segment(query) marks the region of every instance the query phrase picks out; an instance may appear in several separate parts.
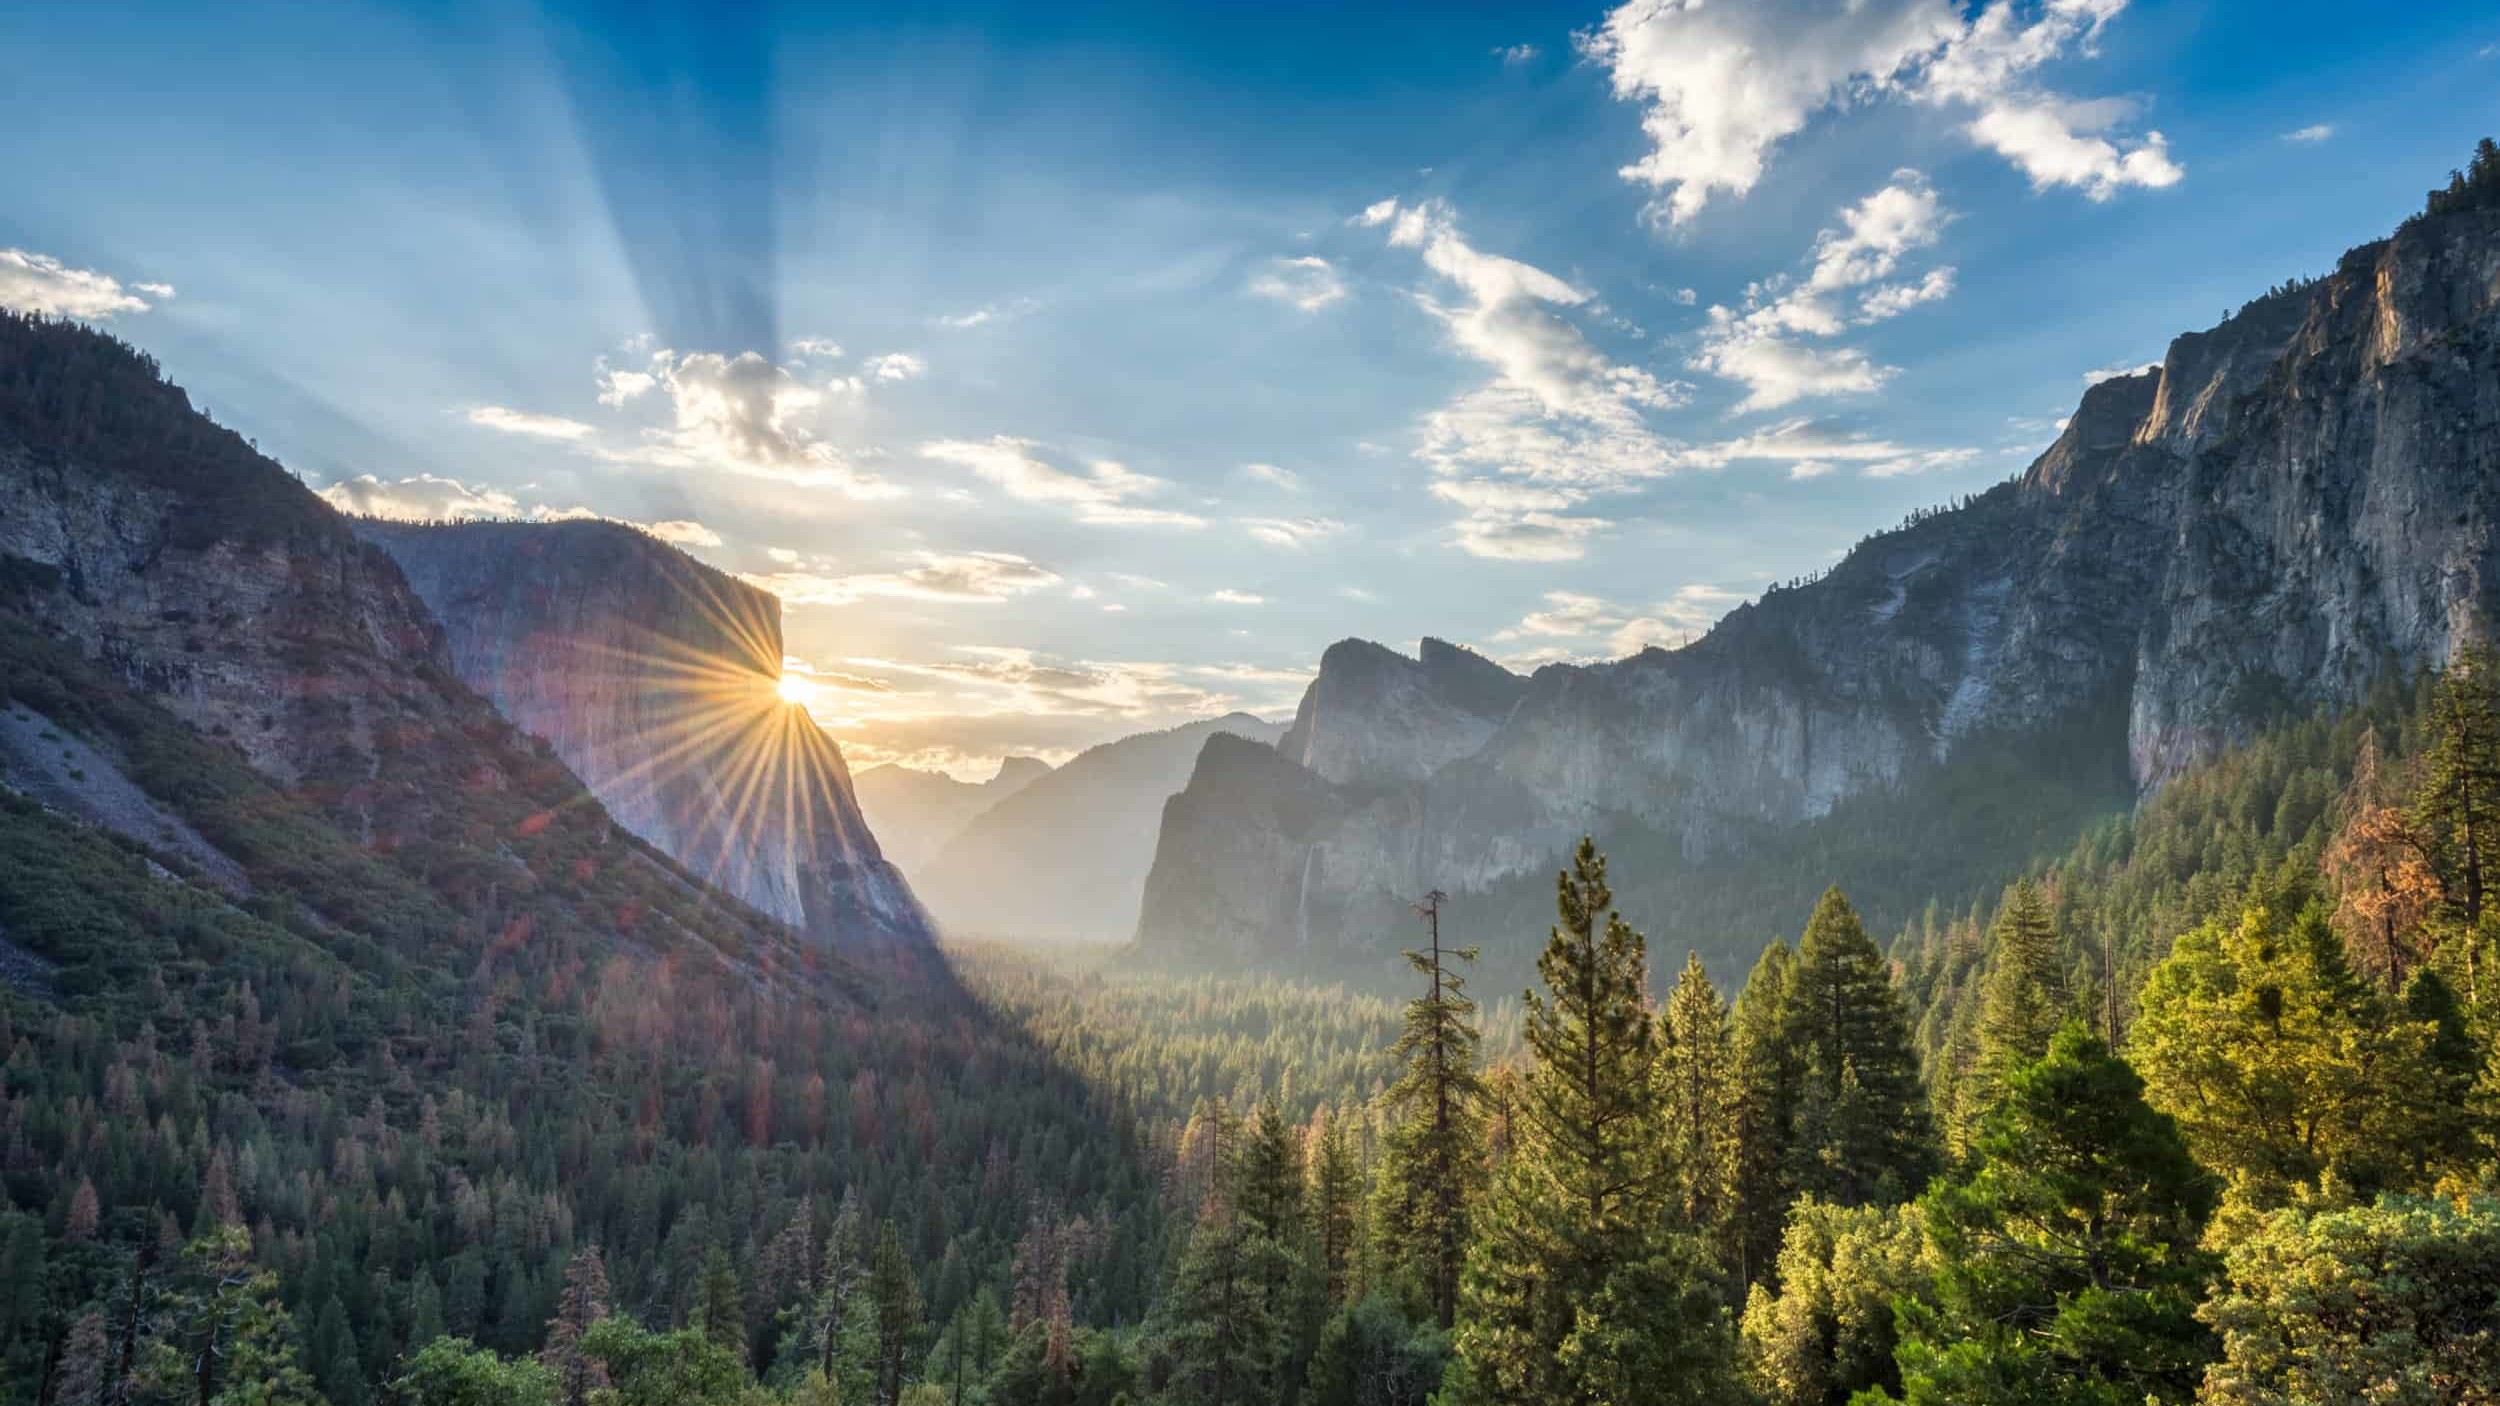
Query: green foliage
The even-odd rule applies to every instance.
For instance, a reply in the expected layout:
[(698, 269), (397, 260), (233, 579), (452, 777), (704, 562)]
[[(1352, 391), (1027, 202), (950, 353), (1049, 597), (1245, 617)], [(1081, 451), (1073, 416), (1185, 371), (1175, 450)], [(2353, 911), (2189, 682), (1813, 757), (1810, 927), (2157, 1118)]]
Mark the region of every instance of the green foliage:
[(1534, 1060), (1525, 1077), (1517, 1121), (1519, 1131), (1483, 1208), (1463, 1280), (1456, 1346), (1463, 1368), (1450, 1388), (1458, 1401), (1712, 1401), (1732, 1380), (1732, 1327), (1714, 1264), (1695, 1236), (1669, 1229), (1660, 1149), (1656, 1033), (1647, 1007), (1645, 943), (1612, 909), (1604, 858), (1585, 839), (1557, 885), (1558, 921), (1539, 965), (1546, 992), (1528, 995), (1524, 1038)]
[(2239, 1198), (2258, 1206), (2280, 1204), (2291, 1188), (2331, 1179), (2367, 1191), (2406, 1183), (2408, 1151), (2439, 1141), (2414, 1095), (2432, 1075), (2433, 1024), (2413, 1020), (2354, 978), (2342, 960), (2340, 944), (2314, 908), (2288, 924), (2263, 907), (2253, 907), (2236, 923), (2213, 922), (2182, 938), (2148, 982), (2128, 1049), (2145, 1076), (2150, 1101), (2177, 1119), (2200, 1161), (2229, 1177)]
[(527, 1359), (508, 1361), (463, 1339), (438, 1337), (414, 1354), (390, 1385), (396, 1400), (408, 1406), (553, 1406), (559, 1399), (557, 1378), (543, 1364)]
[(1753, 1286), (1742, 1320), (1741, 1357), (1748, 1386), (1766, 1406), (1842, 1406), (1860, 1389), (1899, 1387), (1895, 1358), (1895, 1302), (1932, 1298), (1933, 1263), (1926, 1252), (1923, 1210), (1919, 1205), (1841, 1207), (1806, 1198), (1792, 1208), (1778, 1261), (1775, 1290), (1765, 1283)]
[(2094, 1036), (2071, 1024), (2056, 1037), (2046, 1057), (2011, 1074), (2004, 1101), (1984, 1122), (1970, 1175), (1937, 1183), (1925, 1199), (1925, 1219), (1937, 1268), (1933, 1303), (1902, 1301), (1901, 1399), (1915, 1406), (2184, 1402), (2193, 1394), (2211, 1350), (2210, 1335), (2193, 1317), (2214, 1268), (2197, 1243), (2215, 1203), (2215, 1189), (2171, 1121), (2144, 1102), (2142, 1080)]
[(1778, 1036), (1799, 1060), (1796, 1106), (1786, 1145), (1787, 1184), (1799, 1192), (1844, 1205), (1905, 1201), (1922, 1189), (1937, 1160), (1927, 1100), (1900, 995), (1894, 988), (1888, 965), (1841, 892), (1828, 889), (1808, 923), (1788, 973)]
[(652, 1333), (626, 1317), (610, 1317), (593, 1326), (583, 1339), (584, 1352), (600, 1363), (611, 1385), (591, 1394), (594, 1406), (711, 1406), (737, 1401), (749, 1381), (746, 1366), (737, 1354), (725, 1348), (701, 1327), (690, 1327), (667, 1333)]
[(1743, 1090), (1726, 1007), (1696, 954), (1691, 954), (1658, 1022), (1659, 1056), (1656, 1065), (1659, 1134), (1668, 1212), (1702, 1239), (1727, 1269), (1741, 1267), (1734, 1240), (1739, 1200)]
[(2223, 1350), (2198, 1399), (2207, 1406), (2288, 1406), (2363, 1401), (2391, 1406), (2485, 1406), (2500, 1401), (2500, 1203), (2487, 1198), (2452, 1203), (2389, 1195), (2366, 1207), (2284, 1207), (2229, 1252), (2229, 1285), (2200, 1311), (2221, 1335)]
[(1472, 1203), (1480, 1193), (1484, 1152), (1481, 1107), (1485, 1091), (1476, 1069), (1481, 1039), (1476, 1025), (1477, 1003), (1466, 994), (1466, 977), (1457, 967), (1477, 959), (1474, 947), (1445, 952), (1440, 943), (1440, 898), (1436, 895), (1425, 908), (1432, 936), (1428, 949), (1405, 953), (1416, 972), (1427, 978), (1427, 992), (1408, 1004), (1400, 1037), (1390, 1051), (1404, 1066), (1383, 1100), (1396, 1118), (1389, 1131), (1383, 1231), (1388, 1258), (1424, 1283), (1443, 1332), (1454, 1324)]

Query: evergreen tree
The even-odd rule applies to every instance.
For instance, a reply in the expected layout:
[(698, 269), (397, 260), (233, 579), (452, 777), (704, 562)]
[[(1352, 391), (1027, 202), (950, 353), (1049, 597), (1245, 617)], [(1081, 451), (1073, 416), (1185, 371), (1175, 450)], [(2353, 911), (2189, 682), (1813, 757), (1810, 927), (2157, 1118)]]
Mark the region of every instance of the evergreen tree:
[(1362, 1199), (1361, 1170), (1355, 1158), (1342, 1115), (1322, 1116), (1313, 1139), (1310, 1174), (1312, 1210), (1325, 1297), (1331, 1308), (1345, 1304), (1354, 1295), (1359, 1267), (1359, 1221)]
[(2469, 933), (2479, 929), (2500, 836), (2500, 682), (2491, 650), (2479, 645), (2464, 650), (2436, 684), (2425, 722), (2429, 743), (2421, 758), (2420, 789), (2416, 805), (2419, 826), (2432, 842), (2450, 899)]
[(2261, 1207), (2281, 1204), (2295, 1185), (2316, 1185), (2327, 1175), (2364, 1192), (2403, 1186), (2412, 1152), (2440, 1142), (2434, 1119), (2417, 1096), (2434, 1079), (2429, 1067), (2433, 1027), (2402, 1017), (2344, 966), (2341, 943), (2317, 911), (2286, 925), (2263, 907), (2250, 907), (2237, 923), (2212, 922), (2182, 936), (2148, 980), (2130, 1046), (2153, 1105), (2177, 1119), (2199, 1161), (2227, 1177), (2236, 1199)]
[(1219, 1188), (1199, 1220), (1163, 1309), (1165, 1320), (1159, 1348), (1171, 1363), (1172, 1399), (1188, 1406), (1264, 1406), (1281, 1399), (1268, 1393), (1284, 1355), (1285, 1326), (1276, 1319), (1263, 1286), (1280, 1280), (1288, 1271), (1283, 1249), (1234, 1210), (1228, 1189)]
[(1396, 1261), (1419, 1269), (1440, 1325), (1446, 1331), (1455, 1321), (1459, 1280), (1469, 1237), (1469, 1208), (1481, 1182), (1484, 1151), (1480, 1107), (1484, 1090), (1477, 1072), (1477, 1003), (1466, 994), (1466, 978), (1456, 965), (1475, 961), (1477, 948), (1443, 949), (1439, 923), (1442, 895), (1436, 892), (1418, 906), (1430, 930), (1428, 946), (1404, 953), (1413, 970), (1427, 979), (1426, 993), (1407, 1004), (1403, 1032), (1391, 1052), (1403, 1067), (1386, 1100), (1399, 1116), (1390, 1131), (1387, 1188), (1390, 1216), (1386, 1231)]
[(689, 1325), (701, 1329), (706, 1336), (743, 1364), (748, 1360), (749, 1342), (744, 1316), (744, 1302), (735, 1271), (726, 1253), (716, 1247), (706, 1256), (701, 1275), (697, 1304)]
[(2046, 1058), (2009, 1076), (2005, 1100), (1983, 1123), (1973, 1172), (1938, 1184), (1925, 1199), (1925, 1220), (1939, 1267), (1933, 1305), (1904, 1300), (1899, 1361), (1903, 1401), (1915, 1406), (2121, 1406), (2190, 1401), (2215, 1346), (2194, 1312), (2216, 1268), (2198, 1243), (2217, 1196), (2211, 1179), (2193, 1160), (2175, 1124), (2144, 1102), (2142, 1080), (2078, 1022), (2058, 1033)]
[(1731, 1014), (1731, 1033), (1739, 1095), (1735, 1125), (1736, 1150), (1734, 1232), (1738, 1277), (1747, 1284), (1771, 1278), (1782, 1243), (1786, 1213), (1793, 1193), (1788, 1180), (1789, 1154), (1804, 1063), (1784, 1034), (1794, 954), (1784, 941), (1773, 941), (1756, 961)]
[(558, 1406), (583, 1406), (590, 1392), (606, 1384), (596, 1365), (582, 1349), (582, 1341), (591, 1327), (609, 1314), (609, 1290), (604, 1260), (595, 1243), (578, 1252), (568, 1264), (555, 1318), (549, 1323), (540, 1360), (552, 1376)]
[(309, 1327), (303, 1334), (305, 1364), (321, 1396), (333, 1406), (361, 1406), (366, 1398), (366, 1386), (356, 1342), (343, 1305), (336, 1293), (325, 1294), (312, 1316)]
[(907, 1369), (922, 1326), (922, 1306), (919, 1291), (894, 1223), (889, 1218), (881, 1224), (868, 1278), (867, 1292), (873, 1305), (875, 1340), (874, 1380), (877, 1406), (897, 1406), (902, 1394)]
[(1896, 1303), (1931, 1299), (1933, 1270), (1927, 1255), (1921, 1204), (1846, 1208), (1806, 1199), (1792, 1207), (1779, 1259), (1776, 1291), (1764, 1284), (1753, 1285), (1742, 1320), (1741, 1358), (1747, 1383), (1764, 1406), (1844, 1406), (1862, 1389), (1896, 1386)]
[(1800, 1062), (1800, 1088), (1788, 1152), (1788, 1183), (1795, 1189), (1841, 1205), (1901, 1201), (1919, 1193), (1936, 1166), (1936, 1150), (1903, 1002), (1891, 982), (1888, 966), (1843, 895), (1836, 889), (1826, 891), (1808, 923), (1789, 974), (1780, 1034)]
[(1463, 1281), (1454, 1397), (1461, 1402), (1709, 1401), (1728, 1388), (1733, 1336), (1715, 1273), (1694, 1238), (1667, 1231), (1660, 1157), (1656, 1033), (1647, 1005), (1645, 943), (1612, 909), (1604, 859), (1585, 838), (1557, 885), (1558, 922), (1538, 966), (1546, 991), (1526, 996), (1525, 1038), (1533, 1061), (1524, 1085), (1517, 1137), (1484, 1210)]
[(138, 1354), (132, 1400), (151, 1406), (314, 1406), (320, 1401), (313, 1382), (301, 1365), (292, 1323), (279, 1301), (277, 1274), (253, 1264), (249, 1234), (231, 1223), (185, 1246), (175, 1283)]
[(1956, 1153), (1966, 1152), (1982, 1118), (1999, 1100), (2004, 1082), (2013, 1070), (2042, 1058), (2066, 1017), (2069, 1003), (2059, 936), (2046, 905), (2028, 879), (2020, 879), (2009, 889), (1990, 932), (1990, 964), (1980, 992), (1975, 1031), (1976, 1045), (1972, 1068), (1958, 1093), (1951, 1142)]
[(1659, 1114), (1668, 1207), (1683, 1226), (1702, 1238), (1732, 1270), (1739, 1263), (1732, 1241), (1738, 1197), (1740, 1107), (1742, 1098), (1727, 1010), (1695, 952), (1691, 953), (1659, 1021)]

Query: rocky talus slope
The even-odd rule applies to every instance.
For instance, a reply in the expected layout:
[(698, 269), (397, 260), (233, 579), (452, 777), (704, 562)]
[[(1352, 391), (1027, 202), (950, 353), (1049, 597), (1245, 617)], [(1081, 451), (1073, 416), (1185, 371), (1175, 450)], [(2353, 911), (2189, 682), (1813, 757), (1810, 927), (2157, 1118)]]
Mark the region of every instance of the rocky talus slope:
[(1978, 742), (2091, 728), (2146, 790), (2284, 711), (2350, 702), (2390, 669), (2440, 664), (2493, 612), (2500, 571), (2500, 211), (2472, 210), (2415, 219), (2395, 236), (2351, 251), (2327, 277), (2261, 298), (2213, 329), (2177, 338), (2159, 368), (2092, 387), (2056, 443), (2017, 480), (1864, 541), (1828, 573), (1741, 607), (1693, 645), (1504, 682), (1485, 660), (1453, 669), (1449, 647), (1429, 643), (1415, 661), (1356, 640), (1331, 648), (1282, 750), (1211, 741), (1165, 818), (1137, 929), (1142, 948), (1184, 960), (1247, 964), (1313, 948), (1378, 945), (1377, 919), (1423, 889), (1485, 890), (1546, 868), (1579, 833), (1657, 835), (1690, 857), (1825, 815), (1845, 799), (1907, 786)]

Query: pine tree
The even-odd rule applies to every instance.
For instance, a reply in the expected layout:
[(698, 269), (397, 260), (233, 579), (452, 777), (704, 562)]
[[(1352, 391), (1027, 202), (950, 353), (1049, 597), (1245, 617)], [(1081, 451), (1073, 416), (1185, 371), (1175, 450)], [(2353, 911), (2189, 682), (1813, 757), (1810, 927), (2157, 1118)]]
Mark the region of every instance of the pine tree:
[(692, 1325), (700, 1328), (708, 1338), (743, 1364), (748, 1360), (749, 1347), (743, 1300), (736, 1273), (726, 1253), (715, 1247), (705, 1258)]
[(1389, 1133), (1388, 1222), (1385, 1231), (1398, 1261), (1419, 1268), (1440, 1325), (1446, 1330), (1455, 1322), (1459, 1280), (1469, 1234), (1468, 1210), (1481, 1182), (1483, 1155), (1481, 1112), (1483, 1086), (1477, 1072), (1477, 1003), (1466, 994), (1467, 979), (1456, 965), (1476, 961), (1477, 948), (1446, 949), (1441, 945), (1439, 920), (1443, 896), (1436, 891), (1417, 907), (1430, 932), (1427, 947), (1404, 953), (1411, 967), (1427, 981), (1426, 993), (1407, 1004), (1401, 1036), (1390, 1052), (1403, 1065), (1386, 1101), (1399, 1114)]
[(150, 1403), (192, 1403), (196, 1406), (316, 1406), (320, 1399), (300, 1360), (292, 1323), (280, 1302), (277, 1274), (253, 1264), (249, 1234), (238, 1226), (226, 1225), (184, 1247), (176, 1281), (152, 1334), (138, 1350), (134, 1400)]
[(1450, 1394), (1461, 1402), (1713, 1401), (1729, 1384), (1732, 1335), (1716, 1276), (1693, 1238), (1667, 1233), (1660, 1157), (1656, 1031), (1647, 1007), (1645, 943), (1612, 909), (1604, 859), (1585, 838), (1557, 886), (1558, 921), (1538, 965), (1546, 994), (1527, 993), (1525, 1039), (1533, 1059), (1519, 1113), (1519, 1134), (1484, 1209), (1466, 1268), (1456, 1345), (1462, 1363)]
[(882, 1222), (869, 1273), (867, 1291), (873, 1305), (875, 1324), (875, 1386), (877, 1406), (898, 1406), (906, 1373), (921, 1327), (922, 1306), (919, 1291), (895, 1224), (889, 1219)]
[(2341, 820), (2320, 861), (2339, 895), (2335, 922), (2356, 964), (2375, 975), (2386, 990), (2397, 990), (2421, 955), (2422, 930), (2441, 902), (2440, 883), (2414, 815), (2398, 804), (2394, 782), (2382, 757), (2375, 727), (2364, 732), (2353, 762), (2351, 779), (2337, 805)]
[(1974, 1061), (1958, 1092), (1950, 1142), (1957, 1153), (1966, 1151), (1988, 1109), (1993, 1107), (2010, 1072), (2039, 1059), (2066, 1018), (2069, 1001), (2058, 934), (2049, 911), (2028, 879), (2020, 879), (2008, 890), (1990, 934), (1990, 965), (1980, 988)]
[(1200, 1218), (1162, 1311), (1166, 1320), (1160, 1336), (1161, 1351), (1171, 1361), (1172, 1399), (1190, 1406), (1263, 1406), (1279, 1398), (1267, 1394), (1284, 1353), (1284, 1325), (1278, 1322), (1261, 1287), (1284, 1274), (1283, 1251), (1273, 1240), (1254, 1232), (1247, 1217), (1235, 1213), (1229, 1188), (1219, 1186)]
[(1741, 1093), (1727, 1010), (1695, 952), (1691, 954), (1660, 1018), (1659, 1086), (1660, 1133), (1668, 1181), (1667, 1202), (1680, 1222), (1715, 1250), (1731, 1269), (1738, 1263), (1731, 1239), (1736, 1211)]
[(2425, 722), (2429, 744), (2421, 759), (2421, 785), (2416, 804), (2418, 823), (2435, 847), (2450, 897), (2469, 933), (2479, 928), (2500, 836), (2500, 680), (2495, 680), (2495, 659), (2488, 648), (2474, 645), (2461, 652), (2436, 685)]
[(1809, 921), (1790, 971), (1780, 1031), (1800, 1062), (1800, 1089), (1788, 1154), (1788, 1181), (1792, 1188), (1844, 1206), (1905, 1200), (1922, 1190), (1937, 1161), (1927, 1102), (1909, 1037), (1906, 1011), (1881, 954), (1837, 888), (1826, 891)]
[(555, 1318), (549, 1323), (540, 1359), (554, 1379), (558, 1406), (583, 1406), (590, 1392), (606, 1384), (601, 1369), (582, 1351), (581, 1343), (590, 1328), (609, 1314), (609, 1289), (604, 1260), (595, 1243), (578, 1252), (568, 1264)]
[(1345, 1126), (1345, 1117), (1341, 1115), (1322, 1115), (1310, 1143), (1312, 1150), (1310, 1173), (1312, 1212), (1326, 1300), (1331, 1307), (1344, 1304), (1353, 1296), (1359, 1268), (1359, 1220), (1363, 1191), (1361, 1176)]
[(2401, 1016), (2344, 964), (2341, 942), (2315, 910), (2287, 925), (2263, 907), (2251, 907), (2236, 924), (2216, 921), (2181, 936), (2147, 982), (2128, 1048), (2145, 1081), (2150, 1103), (2177, 1119), (2199, 1161), (2230, 1179), (2235, 1197), (2258, 1207), (2280, 1204), (2296, 1185), (2314, 1185), (2327, 1175), (2363, 1192), (2399, 1187), (2415, 1151), (2439, 1142), (2437, 1118), (2419, 1100), (2434, 1078), (2429, 1066), (2433, 1027)]
[(1788, 1181), (1788, 1161), (1804, 1067), (1799, 1052), (1787, 1042), (1784, 1028), (1794, 959), (1785, 941), (1773, 941), (1757, 961), (1731, 1012), (1731, 1033), (1739, 1095), (1735, 1126), (1736, 1150), (1734, 1228), (1737, 1275), (1746, 1284), (1764, 1281), (1774, 1274), (1793, 1190)]
[(2107, 1406), (2122, 1402), (2184, 1403), (2193, 1397), (2214, 1343), (2194, 1314), (2215, 1270), (2199, 1241), (2217, 1194), (2172, 1121), (2146, 1104), (2136, 1073), (2077, 1022), (2058, 1033), (2046, 1058), (2009, 1076), (2005, 1100), (1983, 1123), (1972, 1173), (1937, 1185), (1925, 1200), (1926, 1225), (1940, 1267), (1933, 1306), (1904, 1300), (1899, 1350), (1903, 1400), (1913, 1406)]
[(354, 1335), (349, 1326), (344, 1306), (335, 1292), (324, 1295), (303, 1336), (305, 1364), (322, 1397), (333, 1406), (362, 1406), (366, 1398), (365, 1381)]

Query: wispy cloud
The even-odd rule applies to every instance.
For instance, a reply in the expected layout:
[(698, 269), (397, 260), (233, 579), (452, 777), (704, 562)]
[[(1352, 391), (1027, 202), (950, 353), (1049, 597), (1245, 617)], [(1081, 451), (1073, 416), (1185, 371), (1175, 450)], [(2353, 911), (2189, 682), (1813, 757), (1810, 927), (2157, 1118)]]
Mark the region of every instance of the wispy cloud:
[(571, 441), (585, 439), (595, 433), (594, 427), (585, 423), (561, 417), (523, 412), (499, 406), (488, 405), (474, 408), (466, 416), (470, 424), (504, 433), (529, 437)]
[(1876, 391), (1895, 373), (1856, 348), (1810, 343), (1889, 318), (1951, 294), (1955, 271), (1947, 265), (1905, 281), (1891, 281), (1906, 256), (1935, 244), (1950, 216), (1921, 172), (1902, 169), (1884, 187), (1840, 212), (1839, 223), (1817, 235), (1810, 272), (1799, 282), (1779, 276), (1753, 286), (1742, 308), (1711, 307), (1706, 331), (1691, 364), (1746, 386), (1742, 410), (1776, 409), (1808, 397)]
[(1471, 555), (1522, 560), (1567, 560), (1583, 554), (1586, 540), (1610, 524), (1581, 508), (1595, 494), (1620, 491), (1671, 468), (1669, 449), (1649, 428), (1647, 413), (1682, 403), (1688, 388), (1605, 356), (1563, 312), (1590, 304), (1592, 294), (1534, 265), (1480, 250), (1461, 235), (1454, 210), (1439, 200), (1410, 205), (1385, 199), (1363, 210), (1356, 223), (1386, 229), (1392, 246), (1419, 250), (1426, 266), (1458, 291), (1458, 302), (1419, 292), (1417, 302), (1442, 322), (1456, 348), (1493, 370), (1492, 380), (1427, 416), (1417, 455), (1434, 469), (1434, 495), (1463, 510), (1453, 537)]
[(838, 573), (820, 564), (769, 573), (743, 575), (743, 579), (778, 596), (789, 606), (847, 605), (869, 598), (890, 598), (936, 603), (995, 604), (1059, 584), (1060, 575), (1019, 555), (989, 552), (946, 553), (921, 551), (904, 558), (914, 564), (896, 570)]
[(2335, 135), (2336, 127), (2329, 123), (2316, 123), (2283, 133), (2282, 138), (2285, 142), (2297, 144), (2317, 144), (2327, 141)]
[(1248, 284), (1248, 290), (1254, 294), (1286, 303), (1304, 312), (1316, 312), (1342, 299), (1346, 294), (1346, 285), (1337, 270), (1325, 259), (1315, 256), (1277, 258)]
[(1248, 534), (1257, 540), (1279, 547), (1298, 549), (1314, 542), (1345, 532), (1346, 524), (1335, 518), (1306, 516), (1297, 518), (1254, 517), (1241, 519), (1241, 525)]
[(1078, 522), (1101, 526), (1201, 528), (1207, 520), (1194, 514), (1142, 505), (1138, 500), (1159, 496), (1170, 486), (1161, 479), (1133, 472), (1115, 461), (1096, 460), (1073, 470), (1046, 462), (1034, 441), (997, 435), (987, 440), (943, 440), (921, 445), (919, 452), (926, 458), (964, 468), (1021, 501), (1066, 506)]

